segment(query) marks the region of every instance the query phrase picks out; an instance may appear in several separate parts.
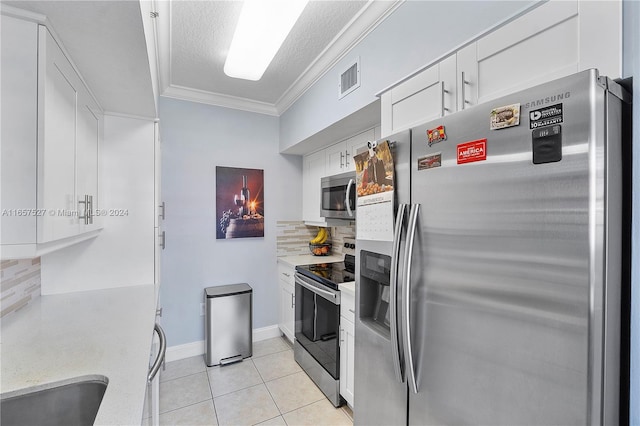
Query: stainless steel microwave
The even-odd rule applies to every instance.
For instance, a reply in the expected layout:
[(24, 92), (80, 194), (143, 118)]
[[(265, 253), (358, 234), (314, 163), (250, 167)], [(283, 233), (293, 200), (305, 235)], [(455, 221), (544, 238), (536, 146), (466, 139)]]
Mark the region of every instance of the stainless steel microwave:
[(321, 188), (320, 213), (321, 217), (333, 219), (338, 219), (355, 220), (356, 216), (356, 176), (354, 171), (341, 174), (321, 178)]

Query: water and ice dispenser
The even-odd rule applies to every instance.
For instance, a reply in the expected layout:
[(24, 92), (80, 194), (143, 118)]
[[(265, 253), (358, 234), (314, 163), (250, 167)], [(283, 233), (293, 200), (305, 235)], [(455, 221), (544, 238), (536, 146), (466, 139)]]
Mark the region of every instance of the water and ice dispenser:
[(387, 255), (361, 250), (360, 255), (360, 320), (370, 327), (386, 336), (389, 336), (390, 330), (390, 322), (389, 318), (390, 312), (389, 306), (390, 294), (390, 275), (391, 257)]

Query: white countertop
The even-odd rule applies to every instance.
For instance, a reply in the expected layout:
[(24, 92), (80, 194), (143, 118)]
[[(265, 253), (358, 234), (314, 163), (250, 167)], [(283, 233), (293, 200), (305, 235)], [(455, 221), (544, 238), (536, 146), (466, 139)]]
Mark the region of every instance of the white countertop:
[(355, 297), (355, 281), (351, 281), (353, 282), (348, 282), (339, 284), (339, 290), (344, 293), (350, 294), (351, 296)]
[(283, 256), (277, 257), (278, 262), (290, 267), (294, 268), (299, 265), (314, 264), (328, 263), (335, 262), (340, 262), (344, 260), (344, 254), (334, 254), (326, 256), (315, 256), (311, 254), (304, 254), (306, 255)]
[(142, 419), (150, 352), (154, 328), (156, 301), (154, 295), (154, 285), (150, 285), (42, 296), (20, 311), (13, 317), (2, 321), (1, 388), (3, 393), (87, 375), (102, 375), (107, 377), (109, 382), (95, 421), (96, 425), (125, 425), (140, 424)]

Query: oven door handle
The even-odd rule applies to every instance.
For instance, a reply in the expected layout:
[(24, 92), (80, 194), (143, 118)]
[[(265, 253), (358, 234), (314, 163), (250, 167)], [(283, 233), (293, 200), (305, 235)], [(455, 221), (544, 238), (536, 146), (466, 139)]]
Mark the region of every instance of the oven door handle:
[(340, 305), (340, 293), (322, 289), (306, 281), (300, 274), (296, 273), (295, 276), (295, 283), (304, 287), (316, 294), (331, 302), (336, 305)]

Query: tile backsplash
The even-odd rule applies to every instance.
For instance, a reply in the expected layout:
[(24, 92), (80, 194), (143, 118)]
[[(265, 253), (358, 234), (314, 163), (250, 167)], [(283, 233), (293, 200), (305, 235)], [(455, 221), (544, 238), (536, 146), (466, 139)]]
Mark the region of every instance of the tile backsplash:
[[(306, 254), (310, 254), (308, 244), (310, 239), (314, 238), (317, 234), (318, 228), (314, 226), (307, 226), (301, 221), (277, 221), (277, 256), (292, 256)], [(340, 255), (344, 238), (355, 238), (355, 225), (351, 224), (348, 226), (330, 227), (330, 241), (333, 243), (332, 252)]]
[(0, 282), (1, 289), (0, 302), (0, 317), (5, 318), (9, 315), (14, 313), (41, 295), (41, 272), (40, 257), (32, 259), (4, 260), (0, 261), (0, 273), (1, 277)]

